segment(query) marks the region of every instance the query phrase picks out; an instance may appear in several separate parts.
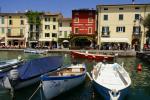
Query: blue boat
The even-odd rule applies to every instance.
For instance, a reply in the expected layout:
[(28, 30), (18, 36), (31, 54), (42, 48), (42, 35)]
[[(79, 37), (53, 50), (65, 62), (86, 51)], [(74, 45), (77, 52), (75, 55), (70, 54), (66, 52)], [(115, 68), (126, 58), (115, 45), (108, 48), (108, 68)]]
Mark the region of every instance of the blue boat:
[(11, 89), (11, 88), (15, 89), (19, 89), (30, 85), (36, 83), (38, 81), (40, 81), (40, 76), (46, 73), (54, 71), (61, 67), (63, 63), (62, 61), (63, 61), (61, 56), (49, 56), (51, 57), (40, 58), (25, 62), (24, 64), (20, 66), (15, 69), (10, 70), (9, 72), (1, 73), (0, 72), (0, 77), (3, 77), (0, 82), (3, 87), (6, 88)]
[(106, 99), (104, 100), (121, 100), (128, 94), (130, 85), (131, 85), (131, 80), (129, 75), (125, 70), (123, 67), (123, 64), (122, 66), (116, 63), (112, 64), (108, 64), (100, 62), (95, 66), (94, 67), (92, 73), (93, 83), (95, 88), (98, 92), (99, 93)]

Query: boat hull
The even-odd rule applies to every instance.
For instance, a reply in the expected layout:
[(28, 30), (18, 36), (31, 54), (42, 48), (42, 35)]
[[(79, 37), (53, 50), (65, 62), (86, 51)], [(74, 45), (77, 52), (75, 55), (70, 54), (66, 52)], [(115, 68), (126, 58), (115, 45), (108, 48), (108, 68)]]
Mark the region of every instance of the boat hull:
[(62, 93), (67, 91), (81, 84), (85, 79), (86, 73), (83, 74), (78, 76), (74, 76), (69, 78), (63, 77), (58, 78), (55, 80), (56, 79), (49, 80), (41, 79), (43, 80), (42, 83), (43, 90), (44, 94), (47, 99), (50, 99), (57, 96)]
[[(105, 87), (104, 87), (96, 82), (94, 80), (93, 83), (94, 87), (99, 94), (104, 97), (105, 100), (111, 100), (109, 93), (110, 90), (111, 92), (111, 90)], [(118, 100), (123, 100), (125, 97), (125, 95), (126, 97), (129, 91), (129, 87), (128, 87), (126, 88), (125, 88), (121, 90), (120, 91), (120, 95)]]
[(83, 58), (93, 60), (99, 61), (103, 61), (105, 59), (107, 61), (113, 61), (114, 57), (115, 56), (112, 56), (108, 55), (110, 56), (106, 55), (94, 54), (83, 53), (77, 52), (73, 52), (72, 50), (71, 55), (72, 57), (77, 58)]

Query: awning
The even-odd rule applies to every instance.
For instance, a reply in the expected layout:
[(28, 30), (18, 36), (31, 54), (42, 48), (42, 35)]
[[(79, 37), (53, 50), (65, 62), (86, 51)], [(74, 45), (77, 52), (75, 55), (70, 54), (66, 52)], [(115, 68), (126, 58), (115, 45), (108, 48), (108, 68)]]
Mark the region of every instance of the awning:
[(63, 42), (70, 42), (67, 40), (63, 40)]
[(47, 41), (52, 41), (52, 39), (39, 39), (39, 41), (44, 41), (42, 42)]
[(131, 44), (128, 38), (101, 38), (101, 42), (119, 42)]

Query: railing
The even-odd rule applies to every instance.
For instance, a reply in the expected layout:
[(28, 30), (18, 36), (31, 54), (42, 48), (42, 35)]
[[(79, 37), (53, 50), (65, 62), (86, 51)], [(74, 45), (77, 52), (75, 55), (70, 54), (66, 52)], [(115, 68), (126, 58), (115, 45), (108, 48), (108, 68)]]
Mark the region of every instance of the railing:
[(8, 37), (12, 38), (10, 37), (15, 38), (23, 38), (24, 37), (23, 33), (19, 33), (18, 35), (14, 35), (11, 33), (7, 33), (7, 37)]
[(108, 32), (102, 32), (101, 37), (110, 37), (110, 31)]

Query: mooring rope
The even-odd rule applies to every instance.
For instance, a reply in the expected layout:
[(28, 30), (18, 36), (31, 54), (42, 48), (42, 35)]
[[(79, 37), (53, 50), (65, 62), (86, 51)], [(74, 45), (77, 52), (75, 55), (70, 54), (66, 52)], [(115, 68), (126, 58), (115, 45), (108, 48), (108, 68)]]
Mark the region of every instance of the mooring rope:
[[(31, 100), (32, 98), (41, 87), (42, 85), (40, 82), (40, 85), (38, 87), (31, 96), (28, 100)], [(40, 94), (41, 96), (41, 92), (40, 90)], [(42, 100), (42, 98), (40, 99)]]

